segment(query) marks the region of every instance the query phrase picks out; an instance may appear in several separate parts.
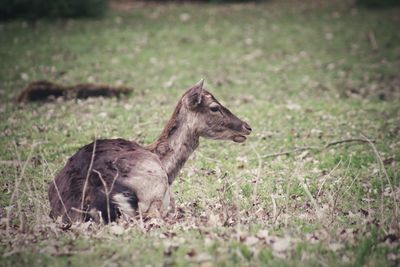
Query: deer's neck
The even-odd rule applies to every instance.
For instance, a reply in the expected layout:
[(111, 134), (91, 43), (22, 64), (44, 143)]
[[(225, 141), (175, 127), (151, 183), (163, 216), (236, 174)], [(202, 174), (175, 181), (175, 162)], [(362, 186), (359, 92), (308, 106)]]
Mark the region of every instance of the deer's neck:
[(168, 175), (168, 182), (171, 184), (189, 157), (199, 145), (199, 137), (193, 129), (194, 129), (191, 118), (185, 115), (181, 110), (181, 105), (178, 103), (173, 115), (165, 127), (159, 138), (152, 144), (148, 148), (159, 156), (160, 160)]

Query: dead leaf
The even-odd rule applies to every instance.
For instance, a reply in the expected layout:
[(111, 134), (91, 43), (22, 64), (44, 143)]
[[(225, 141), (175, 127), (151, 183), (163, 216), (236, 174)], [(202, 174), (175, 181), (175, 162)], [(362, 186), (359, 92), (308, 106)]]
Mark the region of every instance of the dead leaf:
[(122, 235), (124, 232), (124, 228), (122, 226), (118, 225), (112, 225), (109, 229), (110, 233), (114, 234), (115, 235)]
[(343, 247), (344, 249), (344, 245), (340, 243), (332, 243), (328, 245), (329, 249), (335, 252), (342, 249)]
[(207, 253), (203, 253), (205, 252), (198, 254), (192, 258), (193, 261), (198, 263), (202, 263), (212, 261), (212, 256)]
[(295, 103), (289, 102), (286, 106), (287, 109), (294, 111), (300, 110), (301, 108), (301, 106), (300, 105)]
[(305, 151), (303, 151), (300, 155), (296, 156), (296, 159), (301, 159), (302, 160), (306, 158), (309, 154), (309, 151), (307, 150)]
[(321, 138), (323, 135), (323, 131), (322, 131), (318, 129), (311, 129), (310, 134), (310, 135), (314, 137)]
[(29, 79), (29, 75), (26, 73), (21, 73), (21, 78), (22, 80), (27, 81)]
[(189, 20), (190, 20), (191, 16), (187, 13), (182, 13), (179, 18), (180, 18), (181, 21), (186, 22)]
[(193, 249), (191, 249), (188, 253), (187, 251), (187, 255), (192, 258), (193, 257), (197, 255), (197, 252)]
[(257, 237), (253, 236), (250, 236), (246, 237), (246, 238), (244, 243), (248, 246), (253, 246), (259, 242), (259, 239)]
[(266, 230), (262, 229), (261, 231), (260, 229), (256, 235), (259, 239), (262, 239), (267, 240), (267, 239), (269, 236), (268, 230)]
[(289, 249), (291, 242), (290, 238), (288, 237), (283, 237), (285, 238), (281, 238), (277, 239), (273, 244), (272, 242), (272, 248), (274, 251), (279, 253), (284, 252)]

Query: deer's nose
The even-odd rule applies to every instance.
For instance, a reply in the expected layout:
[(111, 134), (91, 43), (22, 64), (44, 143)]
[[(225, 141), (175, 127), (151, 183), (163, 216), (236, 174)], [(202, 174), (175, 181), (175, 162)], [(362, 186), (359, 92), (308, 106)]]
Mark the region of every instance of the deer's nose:
[(250, 133), (252, 130), (252, 129), (249, 124), (248, 124), (244, 122), (242, 126), (244, 130)]

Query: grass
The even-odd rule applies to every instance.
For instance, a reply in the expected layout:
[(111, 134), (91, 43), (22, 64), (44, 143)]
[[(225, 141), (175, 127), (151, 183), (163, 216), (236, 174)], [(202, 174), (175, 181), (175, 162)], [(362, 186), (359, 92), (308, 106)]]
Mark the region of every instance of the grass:
[[(400, 159), (399, 50), (398, 9), (374, 10), (360, 9), (345, 1), (294, 3), (290, 1), (272, 1), (258, 4), (209, 5), (185, 4), (150, 5), (123, 11), (112, 11), (102, 20), (37, 21), (34, 25), (19, 21), (0, 24), (0, 127), (1, 219), (0, 266), (64, 266), (69, 265), (142, 266), (395, 266), (399, 264), (399, 221), (393, 214), (400, 187), (399, 163)], [(206, 85), (226, 106), (252, 126), (253, 133), (244, 145), (203, 140), (173, 185), (179, 209), (185, 213), (177, 222), (150, 222), (144, 231), (137, 225), (110, 225), (81, 224), (64, 231), (47, 217), (49, 210), (46, 196), (47, 184), (75, 151), (95, 138), (123, 137), (147, 144), (157, 137), (183, 91), (204, 76)], [(136, 89), (131, 97), (122, 99), (95, 99), (37, 104), (16, 105), (14, 100), (27, 82), (44, 78), (62, 84), (93, 82), (132, 85)], [(311, 149), (338, 140), (361, 138), (362, 134), (373, 140), (389, 176), (386, 180), (371, 146), (366, 143), (345, 143), (321, 150)], [(264, 157), (269, 154), (293, 150), (298, 147), (311, 148), (281, 156)], [(7, 234), (6, 227), (9, 218), (12, 226)], [(22, 166), (27, 160), (26, 169), (21, 177)], [(11, 218), (5, 217), (11, 208)]]

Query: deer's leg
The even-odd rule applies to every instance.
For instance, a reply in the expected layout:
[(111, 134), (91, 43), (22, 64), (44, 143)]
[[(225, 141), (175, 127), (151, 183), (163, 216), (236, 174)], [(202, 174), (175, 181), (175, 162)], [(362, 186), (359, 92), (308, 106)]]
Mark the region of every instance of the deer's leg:
[(159, 200), (154, 200), (152, 201), (139, 201), (138, 205), (139, 211), (142, 215), (143, 217), (150, 218), (157, 217), (161, 217), (160, 214), (159, 210), (161, 205), (160, 206), (161, 201)]
[(166, 216), (168, 211), (168, 207), (170, 202), (170, 193), (169, 186), (159, 185), (146, 194), (139, 200), (138, 205), (139, 211), (143, 216), (148, 217), (156, 217), (161, 218)]

